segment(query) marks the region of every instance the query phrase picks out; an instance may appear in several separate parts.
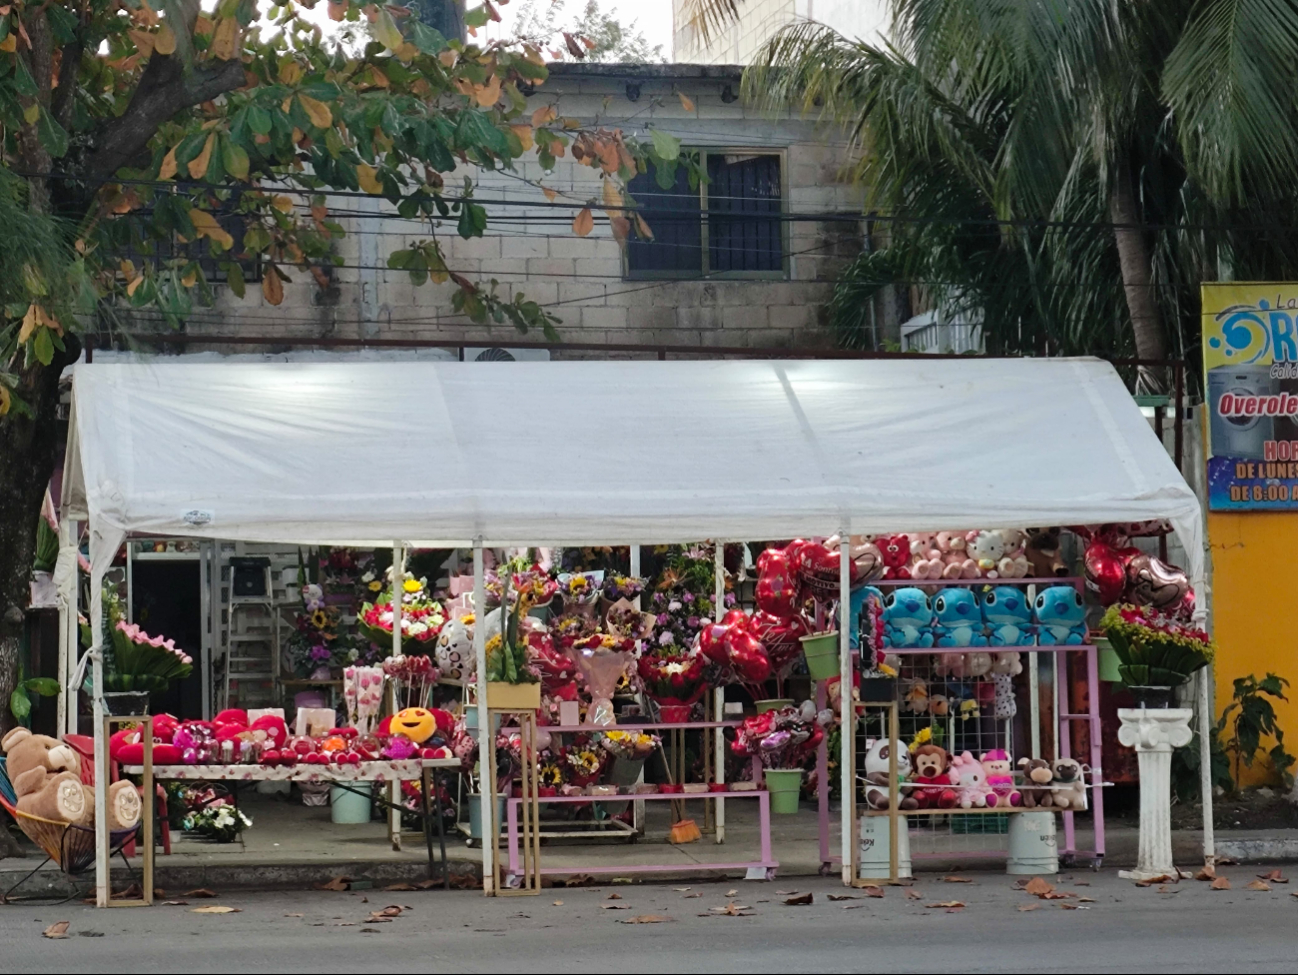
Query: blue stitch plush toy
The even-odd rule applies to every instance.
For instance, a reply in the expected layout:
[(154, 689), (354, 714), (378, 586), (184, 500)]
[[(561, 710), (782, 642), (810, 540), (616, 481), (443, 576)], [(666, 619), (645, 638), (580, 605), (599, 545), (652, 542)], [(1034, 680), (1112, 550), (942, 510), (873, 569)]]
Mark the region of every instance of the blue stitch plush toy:
[(1035, 629), (1032, 625), (1033, 612), (1025, 593), (1011, 586), (997, 586), (986, 591), (981, 598), (982, 618), (987, 626), (990, 646), (1027, 646), (1035, 644)]
[(1085, 643), (1087, 630), (1085, 619), (1086, 612), (1081, 593), (1069, 586), (1052, 586), (1039, 593), (1035, 602), (1034, 613), (1039, 629), (1039, 644), (1044, 645), (1076, 645)]
[(952, 647), (987, 646), (988, 641), (983, 629), (983, 622), (977, 600), (972, 591), (966, 588), (946, 588), (937, 593), (933, 603), (936, 619), (934, 630), (935, 646)]
[(887, 595), (884, 602), (885, 644), (891, 647), (916, 647), (927, 648), (934, 646), (933, 615), (928, 597), (920, 588), (904, 587), (895, 590)]

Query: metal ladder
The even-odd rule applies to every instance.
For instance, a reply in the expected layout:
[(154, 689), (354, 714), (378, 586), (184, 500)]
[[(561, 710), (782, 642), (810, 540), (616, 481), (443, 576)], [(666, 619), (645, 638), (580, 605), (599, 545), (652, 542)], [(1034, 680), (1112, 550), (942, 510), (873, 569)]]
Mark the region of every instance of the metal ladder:
[[(228, 619), (225, 630), (224, 665), (222, 707), (245, 707), (252, 702), (271, 707), (279, 699), (280, 649), (280, 613), (274, 597), (272, 566), (263, 567), (265, 596), (234, 596), (233, 568), (229, 579)], [(248, 622), (269, 627), (269, 632), (240, 630), (240, 622)], [(269, 694), (254, 696), (247, 685), (269, 685)], [(265, 647), (265, 653), (252, 652), (259, 647)], [(252, 614), (259, 609), (265, 614)]]

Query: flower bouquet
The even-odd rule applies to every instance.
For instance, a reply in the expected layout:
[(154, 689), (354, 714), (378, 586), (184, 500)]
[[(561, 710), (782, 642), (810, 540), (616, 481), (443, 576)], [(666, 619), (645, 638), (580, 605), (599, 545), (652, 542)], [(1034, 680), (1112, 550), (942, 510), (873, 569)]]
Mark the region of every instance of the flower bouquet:
[(174, 645), (174, 641), (160, 636), (150, 636), (137, 625), (118, 620), (111, 631), (111, 657), (105, 656), (104, 690), (119, 692), (154, 692), (164, 690), (171, 681), (186, 678), (192, 671), (192, 658)]
[[(406, 572), (401, 588), (401, 630), (403, 639), (411, 639), (421, 643), (431, 643), (436, 640), (446, 620), (441, 604), (432, 598), (427, 589), (427, 579), (418, 579)], [(363, 632), (377, 644), (390, 643), (393, 631), (394, 612), (391, 591), (386, 589), (373, 603), (367, 602), (362, 605), (358, 621)]]
[(386, 657), (382, 665), (383, 673), (393, 681), (405, 708), (424, 707), (430, 689), (438, 680), (440, 673), (431, 657), (416, 654)]
[(621, 599), (608, 608), (605, 615), (605, 625), (611, 634), (633, 640), (645, 640), (652, 634), (656, 621), (655, 614), (639, 611), (629, 600)]
[(560, 589), (559, 583), (537, 564), (528, 564), (521, 560), (512, 560), (504, 566), (487, 574), (485, 583), (488, 607), (499, 606), (506, 587), (502, 579), (507, 573), (516, 599), (521, 597), (526, 599), (530, 608), (539, 608), (549, 605)]
[(580, 611), (592, 615), (601, 591), (594, 573), (576, 573), (558, 576), (559, 593), (562, 597), (565, 611)]
[(1119, 673), (1128, 687), (1175, 687), (1187, 682), (1191, 674), (1210, 663), (1215, 655), (1215, 647), (1205, 631), (1158, 613), (1153, 608), (1126, 604), (1115, 604), (1107, 610), (1100, 623), (1100, 629), (1109, 640), (1119, 659)]
[(594, 725), (610, 725), (615, 723), (612, 698), (618, 684), (626, 675), (634, 658), (635, 641), (613, 634), (597, 632), (572, 644), (568, 652), (582, 675), (593, 700), (587, 718)]
[(611, 604), (623, 599), (630, 601), (641, 595), (645, 588), (643, 579), (615, 573), (606, 578), (601, 588), (602, 596)]
[(637, 663), (637, 673), (641, 686), (646, 694), (661, 706), (691, 706), (703, 696), (707, 689), (706, 677), (707, 660), (698, 652), (681, 648), (672, 643), (661, 645), (651, 643), (643, 652)]
[(350, 725), (362, 734), (373, 733), (382, 704), (385, 674), (382, 667), (350, 666), (344, 669), (344, 697)]
[(564, 751), (563, 756), (569, 784), (580, 787), (588, 785), (598, 779), (604, 764), (604, 759), (598, 751), (591, 747), (574, 745)]
[(660, 746), (660, 738), (656, 735), (626, 731), (610, 731), (601, 735), (599, 745), (611, 755), (620, 759), (643, 761)]
[(241, 831), (252, 826), (252, 820), (235, 806), (223, 799), (217, 798), (207, 805), (186, 815), (182, 821), (183, 829), (219, 843), (228, 843), (236, 839)]

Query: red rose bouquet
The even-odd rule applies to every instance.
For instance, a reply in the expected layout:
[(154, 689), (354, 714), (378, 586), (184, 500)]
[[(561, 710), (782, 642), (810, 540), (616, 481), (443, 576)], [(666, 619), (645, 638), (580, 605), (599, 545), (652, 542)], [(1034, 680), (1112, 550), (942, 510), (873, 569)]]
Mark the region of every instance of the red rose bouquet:
[(641, 685), (646, 694), (660, 704), (673, 705), (692, 705), (702, 697), (707, 689), (705, 678), (708, 661), (699, 653), (669, 644), (665, 646), (648, 646), (637, 663), (637, 673)]

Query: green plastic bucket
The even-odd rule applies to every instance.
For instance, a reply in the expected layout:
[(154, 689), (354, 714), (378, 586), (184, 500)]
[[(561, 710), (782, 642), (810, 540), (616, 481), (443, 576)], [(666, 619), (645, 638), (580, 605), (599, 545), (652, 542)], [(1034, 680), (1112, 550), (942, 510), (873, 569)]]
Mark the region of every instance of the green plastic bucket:
[(782, 770), (768, 769), (765, 773), (765, 783), (770, 796), (770, 809), (773, 814), (797, 814), (799, 807), (799, 799), (803, 770)]
[(1097, 637), (1092, 641), (1097, 650), (1097, 667), (1099, 680), (1110, 682), (1121, 682), (1122, 678), (1119, 672), (1120, 661), (1118, 655), (1107, 638)]
[(786, 707), (792, 707), (795, 702), (791, 699), (781, 698), (779, 699), (766, 699), (754, 701), (756, 712), (760, 714), (775, 710), (779, 710)]
[(369, 823), (371, 819), (371, 796), (363, 791), (366, 783), (356, 783), (351, 787), (361, 790), (361, 794), (343, 788), (337, 785), (332, 786), (330, 790), (330, 809), (331, 821), (336, 824), (362, 824)]
[(836, 632), (800, 637), (809, 674), (813, 680), (827, 680), (840, 676), (839, 653), (839, 637)]

